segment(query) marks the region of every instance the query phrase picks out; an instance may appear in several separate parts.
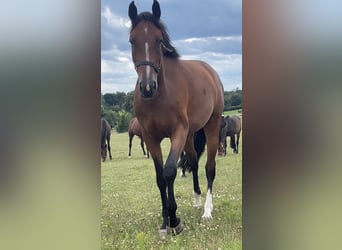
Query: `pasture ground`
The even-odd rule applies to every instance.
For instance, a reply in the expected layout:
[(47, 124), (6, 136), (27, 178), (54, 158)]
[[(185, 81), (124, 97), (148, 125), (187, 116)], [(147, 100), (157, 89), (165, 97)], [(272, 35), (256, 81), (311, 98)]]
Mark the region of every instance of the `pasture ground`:
[[(233, 154), (230, 148), (226, 157), (216, 157), (216, 176), (213, 187), (213, 203), (214, 207), (211, 220), (202, 220), (203, 208), (197, 209), (193, 207), (192, 175), (188, 173), (186, 178), (179, 177), (179, 171), (175, 182), (175, 194), (178, 207), (177, 214), (185, 223), (185, 230), (177, 236), (168, 235), (167, 239), (162, 242), (159, 238), (159, 228), (162, 223), (160, 194), (157, 186), (154, 168), (152, 160), (144, 158), (140, 145), (140, 140), (134, 136), (132, 150), (132, 158), (128, 159), (128, 133), (120, 134), (113, 132), (111, 143), (113, 160), (101, 163), (101, 249), (242, 249), (242, 141), (240, 137), (239, 154)], [(205, 173), (206, 151), (199, 162), (199, 180), (202, 193), (202, 205), (204, 202), (207, 189)], [(165, 161), (169, 148), (169, 140), (165, 139), (162, 143), (163, 156)]]

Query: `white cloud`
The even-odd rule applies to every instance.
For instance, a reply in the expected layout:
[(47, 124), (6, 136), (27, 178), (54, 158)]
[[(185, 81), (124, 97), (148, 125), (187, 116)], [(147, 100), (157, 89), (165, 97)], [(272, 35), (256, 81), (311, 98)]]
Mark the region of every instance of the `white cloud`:
[(181, 54), (196, 54), (201, 53), (204, 51), (209, 51), (213, 52), (230, 54), (235, 53), (241, 53), (242, 43), (242, 36), (214, 36), (210, 37), (195, 37), (184, 39), (174, 41), (174, 44)]
[(131, 72), (134, 70), (134, 66), (132, 62), (130, 52), (128, 51), (120, 51), (116, 48), (114, 46), (114, 48), (108, 51), (104, 51), (102, 52), (101, 61), (101, 73), (104, 74), (128, 74), (126, 73)]
[(177, 41), (179, 42), (181, 42), (183, 41), (187, 43), (204, 43), (216, 41), (229, 41), (242, 42), (242, 36), (214, 36), (210, 37), (205, 37), (197, 38), (199, 37), (190, 38), (182, 40)]
[(124, 92), (126, 93), (134, 90), (135, 86), (135, 82), (127, 84), (118, 83), (112, 82), (102, 82), (101, 85), (101, 93), (103, 94), (107, 93)]
[(219, 75), (225, 90), (230, 90), (238, 88), (242, 88), (242, 54), (228, 54), (208, 52), (204, 52), (195, 55), (191, 54), (182, 56), (182, 59), (189, 60), (199, 60), (204, 61), (215, 69)]
[(119, 16), (112, 12), (108, 6), (105, 6), (103, 11), (101, 12), (101, 16), (104, 17), (107, 23), (111, 28), (118, 29), (126, 29), (130, 27), (130, 21), (128, 18), (124, 18)]

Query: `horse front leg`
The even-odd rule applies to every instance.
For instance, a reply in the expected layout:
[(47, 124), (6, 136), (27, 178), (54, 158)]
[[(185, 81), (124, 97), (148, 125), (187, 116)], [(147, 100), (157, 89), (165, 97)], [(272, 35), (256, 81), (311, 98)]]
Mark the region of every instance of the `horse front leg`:
[(167, 234), (167, 226), (169, 223), (168, 206), (167, 197), (166, 186), (167, 188), (166, 182), (163, 175), (163, 163), (162, 154), (160, 146), (160, 142), (158, 143), (149, 142), (148, 146), (154, 163), (156, 174), (156, 179), (157, 185), (159, 189), (162, 203), (162, 214), (163, 220), (159, 233), (161, 238), (164, 240)]
[(131, 157), (131, 153), (132, 141), (134, 134), (133, 136), (129, 135), (129, 150), (128, 157), (130, 158)]
[(158, 158), (154, 158), (154, 157), (151, 152), (151, 154), (154, 162), (156, 173), (156, 177), (157, 185), (159, 189), (162, 203), (162, 214), (163, 220), (162, 224), (160, 228), (160, 232), (159, 233), (161, 238), (163, 239), (166, 237), (167, 233), (167, 227), (169, 223), (169, 219), (168, 206), (167, 197), (166, 186), (167, 188), (166, 182), (163, 175), (163, 166), (162, 162)]
[(109, 153), (109, 157), (111, 161), (112, 159), (111, 151), (110, 142), (110, 135), (107, 139), (108, 149)]
[(180, 155), (183, 150), (185, 143), (185, 138), (187, 138), (187, 130), (183, 128), (178, 128), (175, 133), (171, 137), (171, 146), (169, 154), (165, 164), (163, 174), (167, 185), (168, 201), (169, 225), (174, 234), (178, 234), (184, 229), (184, 225), (181, 221), (176, 215), (177, 205), (175, 198), (174, 191), (174, 182), (176, 177), (177, 171), (177, 161)]
[(164, 177), (163, 159), (160, 145), (161, 141), (160, 140), (156, 140), (153, 138), (143, 133), (143, 137), (146, 144), (146, 147), (150, 153), (154, 163), (156, 174), (156, 180), (158, 188), (159, 188), (162, 205), (162, 213), (163, 221), (159, 231), (159, 234), (161, 239), (165, 239), (167, 235), (167, 227), (169, 224), (169, 215), (168, 204), (167, 187), (167, 183)]

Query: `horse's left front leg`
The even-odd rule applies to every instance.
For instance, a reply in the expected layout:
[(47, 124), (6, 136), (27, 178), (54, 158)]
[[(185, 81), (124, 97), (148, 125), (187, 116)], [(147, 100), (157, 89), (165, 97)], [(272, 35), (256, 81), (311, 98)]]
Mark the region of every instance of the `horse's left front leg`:
[(109, 156), (110, 160), (112, 160), (111, 150), (110, 143), (110, 137), (108, 137), (107, 142), (108, 146)]

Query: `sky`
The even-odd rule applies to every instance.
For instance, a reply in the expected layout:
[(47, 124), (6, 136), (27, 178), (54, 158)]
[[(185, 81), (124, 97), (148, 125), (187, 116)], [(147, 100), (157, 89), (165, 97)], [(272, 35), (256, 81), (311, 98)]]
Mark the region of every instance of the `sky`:
[[(211, 65), (218, 73), (226, 91), (232, 90), (237, 88), (242, 89), (242, 0), (217, 0), (213, 1), (197, 0), (186, 1), (182, 0), (159, 0), (161, 11), (161, 19), (166, 26), (172, 43), (177, 49), (183, 60), (195, 59), (204, 61)], [(131, 0), (102, 0), (101, 5), (101, 93), (129, 92), (134, 90), (137, 77), (132, 61), (129, 41), (129, 29), (131, 24), (128, 15), (128, 7)], [(145, 11), (151, 12), (153, 0), (136, 0), (135, 3), (139, 13)]]

